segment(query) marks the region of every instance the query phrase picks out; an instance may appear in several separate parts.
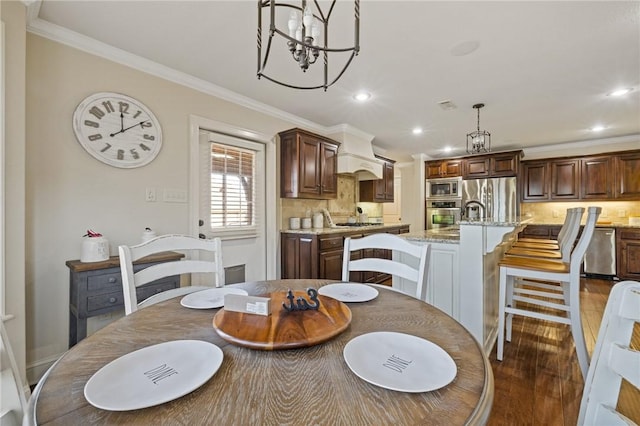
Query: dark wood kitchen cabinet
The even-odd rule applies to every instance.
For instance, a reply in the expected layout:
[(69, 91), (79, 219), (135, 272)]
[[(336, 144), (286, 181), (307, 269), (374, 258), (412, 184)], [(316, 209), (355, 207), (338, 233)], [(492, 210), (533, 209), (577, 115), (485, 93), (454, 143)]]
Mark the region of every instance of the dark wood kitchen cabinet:
[(617, 276), (622, 280), (640, 280), (640, 229), (630, 228), (617, 228), (616, 232), (617, 272)]
[(464, 171), (463, 175), (464, 179), (469, 179), (493, 177), (508, 177), (517, 176), (519, 170), (520, 158), (522, 155), (522, 151), (513, 151), (509, 152), (498, 153), (464, 158)]
[(581, 158), (580, 185), (580, 199), (608, 199), (613, 197), (614, 181), (614, 158), (608, 155), (603, 156), (598, 156)]
[(634, 200), (640, 200), (640, 151), (635, 152), (626, 154), (620, 154), (615, 157), (615, 171), (616, 175), (615, 192), (615, 199)]
[(559, 160), (553, 160), (549, 162), (550, 170), (550, 200), (574, 200), (579, 199), (580, 169), (580, 160), (576, 159), (561, 159)]
[(640, 200), (640, 151), (634, 151), (610, 153), (591, 156), (583, 156), (527, 161), (522, 163), (520, 177), (522, 202), (577, 200)]
[[(354, 230), (337, 233), (306, 234), (281, 232), (281, 274), (283, 279), (330, 279), (341, 280), (344, 244), (344, 239), (348, 237), (357, 238), (367, 235), (381, 232), (398, 234), (409, 232), (409, 225), (400, 225), (392, 227), (387, 227), (377, 230), (369, 229), (365, 231)], [(360, 282), (380, 283), (388, 279), (389, 275), (369, 272), (355, 272), (350, 275), (350, 281)], [(391, 252), (387, 250), (377, 250), (365, 253), (357, 252), (352, 253), (352, 259), (363, 257), (370, 257), (391, 258)]]
[(364, 202), (377, 202), (381, 203), (394, 201), (394, 165), (395, 161), (378, 156), (375, 157), (383, 161), (383, 179), (360, 181), (359, 184), (359, 201)]
[(545, 201), (549, 199), (548, 186), (549, 188), (549, 165), (547, 161), (531, 161), (529, 162), (523, 162), (521, 174), (521, 195), (523, 201)]
[(561, 225), (527, 225), (518, 235), (519, 238), (526, 238), (549, 239), (556, 239), (561, 229)]
[(454, 159), (452, 160), (437, 160), (424, 162), (426, 168), (425, 173), (427, 179), (435, 178), (458, 177), (463, 175), (463, 159)]
[(297, 128), (279, 133), (280, 141), (281, 198), (332, 199), (337, 198), (337, 155), (339, 143), (327, 138)]

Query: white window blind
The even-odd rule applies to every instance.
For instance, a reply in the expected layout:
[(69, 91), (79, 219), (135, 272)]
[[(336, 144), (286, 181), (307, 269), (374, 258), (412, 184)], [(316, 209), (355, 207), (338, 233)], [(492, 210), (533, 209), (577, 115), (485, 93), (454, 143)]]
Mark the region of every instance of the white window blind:
[(264, 184), (260, 178), (264, 171), (264, 145), (209, 132), (205, 137), (201, 139), (200, 164), (200, 218), (203, 222), (202, 230), (207, 237), (218, 236), (234, 237), (255, 236), (260, 232), (262, 220), (260, 212), (263, 207)]

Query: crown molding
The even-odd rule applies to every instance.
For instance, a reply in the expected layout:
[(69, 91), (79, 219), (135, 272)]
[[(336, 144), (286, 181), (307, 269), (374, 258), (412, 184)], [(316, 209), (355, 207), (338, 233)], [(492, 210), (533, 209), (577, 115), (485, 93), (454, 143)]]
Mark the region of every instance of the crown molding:
[(279, 119), (293, 123), (293, 125), (306, 128), (321, 133), (325, 133), (329, 130), (326, 127), (239, 94), (209, 82), (141, 57), (49, 22), (37, 17), (41, 1), (29, 2), (25, 1), (28, 11), (27, 31), (31, 33), (85, 52), (120, 64), (198, 91), (270, 116)]
[(543, 145), (522, 149), (526, 159), (526, 156), (538, 153), (550, 153), (554, 151), (562, 151), (575, 149), (582, 150), (594, 147), (601, 148), (603, 152), (611, 151), (616, 145), (623, 144), (627, 144), (636, 142), (640, 142), (640, 134), (633, 134), (623, 136), (615, 137), (572, 142), (548, 145)]

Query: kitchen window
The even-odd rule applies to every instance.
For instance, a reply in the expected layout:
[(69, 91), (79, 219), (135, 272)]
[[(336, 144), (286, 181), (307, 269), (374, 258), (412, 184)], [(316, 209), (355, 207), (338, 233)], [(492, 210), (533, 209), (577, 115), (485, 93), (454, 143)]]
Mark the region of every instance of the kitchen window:
[(259, 182), (258, 177), (264, 161), (264, 145), (218, 134), (210, 134), (206, 143), (201, 144), (201, 162), (201, 173), (200, 218), (203, 223), (201, 230), (209, 238), (213, 236), (230, 237), (236, 237), (255, 236), (260, 226), (259, 217), (261, 195), (264, 191), (264, 183)]

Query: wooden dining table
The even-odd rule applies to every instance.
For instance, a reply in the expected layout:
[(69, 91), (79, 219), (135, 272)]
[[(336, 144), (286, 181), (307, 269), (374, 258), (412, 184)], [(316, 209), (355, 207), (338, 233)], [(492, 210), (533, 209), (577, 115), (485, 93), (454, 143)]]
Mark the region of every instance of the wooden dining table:
[[(48, 375), (37, 400), (36, 417), (38, 424), (51, 425), (125, 424), (322, 425), (441, 425), (485, 424), (488, 418), (493, 400), (493, 377), (490, 365), (479, 344), (461, 324), (432, 305), (386, 287), (377, 287), (379, 295), (371, 301), (347, 304), (352, 314), (351, 322), (343, 332), (323, 343), (303, 348), (270, 351), (253, 349), (230, 343), (222, 339), (213, 328), (212, 321), (219, 309), (191, 309), (181, 306), (179, 297), (141, 309), (110, 324), (86, 338), (65, 353)], [(109, 411), (96, 408), (85, 399), (84, 388), (88, 380), (106, 364), (126, 354), (151, 345), (181, 339), (203, 340), (221, 348), (224, 358), (219, 370), (204, 385), (177, 399), (152, 407), (128, 411)], [(451, 356), (457, 367), (455, 379), (446, 386), (429, 392), (411, 393), (391, 390), (371, 384), (355, 375), (344, 360), (343, 351), (346, 344), (357, 336), (378, 331), (400, 332), (423, 338), (439, 346)], [(327, 280), (272, 280), (233, 284), (256, 296), (281, 291), (318, 288), (335, 281)]]

